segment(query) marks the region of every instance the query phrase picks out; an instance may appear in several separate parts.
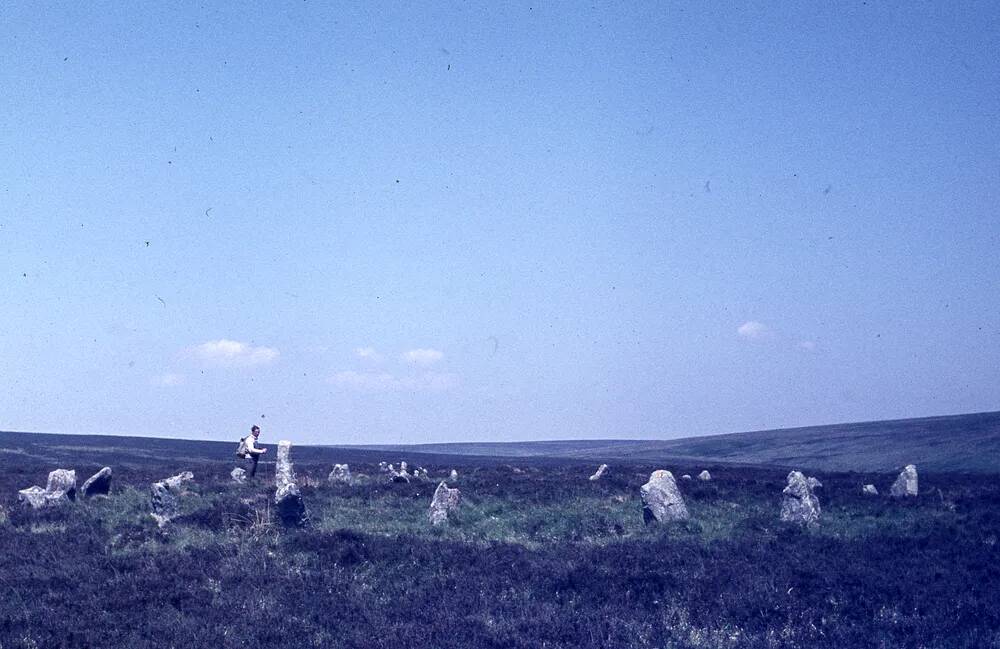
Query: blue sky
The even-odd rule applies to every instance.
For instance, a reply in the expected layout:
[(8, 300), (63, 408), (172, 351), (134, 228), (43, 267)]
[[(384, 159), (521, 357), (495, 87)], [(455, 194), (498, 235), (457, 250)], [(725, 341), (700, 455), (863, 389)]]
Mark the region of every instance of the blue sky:
[(329, 6), (313, 1), (240, 5), (80, 3), (9, 3), (0, 8), (0, 361), (0, 429), (229, 439), (258, 421), (267, 436), (316, 443), (667, 437), (849, 421), (1000, 409), (1000, 10), (995, 3), (680, 4), (554, 3)]

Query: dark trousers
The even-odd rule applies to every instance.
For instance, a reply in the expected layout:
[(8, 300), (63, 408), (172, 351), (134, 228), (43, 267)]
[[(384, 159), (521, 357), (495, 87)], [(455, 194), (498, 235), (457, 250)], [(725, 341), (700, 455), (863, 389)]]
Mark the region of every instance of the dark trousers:
[(257, 471), (260, 455), (259, 453), (251, 453), (246, 457), (252, 464), (249, 474), (250, 478), (254, 477)]

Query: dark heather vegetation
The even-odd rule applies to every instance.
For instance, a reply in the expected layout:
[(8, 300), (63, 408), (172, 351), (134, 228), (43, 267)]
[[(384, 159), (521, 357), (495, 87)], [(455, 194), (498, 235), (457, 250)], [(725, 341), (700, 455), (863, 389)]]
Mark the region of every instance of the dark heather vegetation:
[[(286, 531), (276, 526), (272, 504), (274, 465), (262, 463), (257, 482), (243, 486), (230, 483), (231, 446), (167, 441), (4, 435), (0, 469), (0, 649), (74, 647), (532, 647), (1000, 647), (1000, 489), (992, 475), (921, 472), (921, 496), (904, 501), (861, 496), (860, 484), (871, 481), (885, 494), (895, 474), (821, 473), (822, 525), (807, 531), (777, 521), (785, 470), (676, 462), (615, 464), (599, 483), (586, 480), (596, 466), (568, 461), (496, 460), (293, 449), (297, 475), (313, 522), (306, 529)], [(106, 464), (115, 470), (111, 497), (31, 512), (16, 504), (16, 490), (44, 482), (49, 469), (75, 468), (80, 482)], [(657, 467), (694, 475), (704, 467), (713, 473), (712, 482), (678, 482), (693, 518), (685, 523), (644, 527), (637, 489)], [(149, 515), (149, 483), (187, 469), (196, 474), (191, 496), (183, 497), (181, 516), (160, 531)], [(451, 525), (431, 529), (425, 514), (435, 485), (455, 467), (463, 505)], [(376, 462), (402, 460), (428, 467), (434, 482), (386, 485)], [(332, 461), (344, 461), (369, 478), (354, 486), (325, 484)]]

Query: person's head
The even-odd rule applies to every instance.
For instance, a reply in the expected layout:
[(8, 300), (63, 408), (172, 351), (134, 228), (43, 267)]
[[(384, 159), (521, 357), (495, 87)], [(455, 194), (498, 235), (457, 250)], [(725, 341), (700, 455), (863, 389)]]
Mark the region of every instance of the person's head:
[(252, 434), (255, 438), (259, 436), (260, 432), (260, 430), (259, 426), (256, 425), (252, 426), (251, 431)]

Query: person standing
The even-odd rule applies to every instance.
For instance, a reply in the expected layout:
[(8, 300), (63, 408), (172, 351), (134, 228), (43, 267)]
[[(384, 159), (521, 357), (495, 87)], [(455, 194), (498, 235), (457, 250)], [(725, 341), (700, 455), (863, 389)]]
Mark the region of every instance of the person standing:
[(266, 453), (267, 449), (262, 447), (258, 447), (257, 443), (260, 433), (260, 427), (254, 424), (251, 429), (251, 435), (245, 439), (247, 450), (247, 458), (253, 463), (249, 475), (251, 478), (255, 476), (258, 466), (260, 456)]

